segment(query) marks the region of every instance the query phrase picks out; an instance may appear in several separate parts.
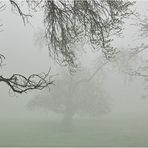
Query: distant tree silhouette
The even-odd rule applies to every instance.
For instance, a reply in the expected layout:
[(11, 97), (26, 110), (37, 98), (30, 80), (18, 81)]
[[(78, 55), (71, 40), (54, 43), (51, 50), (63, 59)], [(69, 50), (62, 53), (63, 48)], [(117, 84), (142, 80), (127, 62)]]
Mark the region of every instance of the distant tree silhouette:
[(88, 73), (83, 72), (79, 73), (78, 74), (72, 77), (64, 76), (57, 80), (57, 83), (54, 90), (53, 90), (49, 93), (45, 91), (44, 93), (41, 93), (37, 95), (28, 103), (28, 107), (32, 109), (39, 108), (45, 109), (61, 114), (63, 114), (63, 118), (62, 123), (67, 128), (72, 126), (72, 121), (75, 114), (80, 115), (92, 117), (99, 117), (104, 114), (108, 113), (110, 110), (109, 102), (107, 100), (107, 96), (105, 92), (101, 83), (95, 79), (96, 80), (84, 79), (85, 77), (87, 78), (88, 77)]

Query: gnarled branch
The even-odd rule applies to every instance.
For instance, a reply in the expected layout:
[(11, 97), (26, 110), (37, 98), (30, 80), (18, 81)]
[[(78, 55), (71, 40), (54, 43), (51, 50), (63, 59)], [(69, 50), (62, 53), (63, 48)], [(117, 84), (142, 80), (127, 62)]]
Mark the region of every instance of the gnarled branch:
[(24, 93), (30, 90), (41, 90), (47, 87), (49, 87), (49, 85), (53, 84), (53, 82), (49, 76), (49, 71), (46, 75), (45, 73), (39, 74), (33, 74), (28, 77), (26, 77), (20, 74), (13, 74), (10, 78), (6, 78), (1, 75), (0, 78), (0, 82), (4, 82), (5, 83), (10, 87), (13, 92), (19, 93), (21, 93), (19, 94)]

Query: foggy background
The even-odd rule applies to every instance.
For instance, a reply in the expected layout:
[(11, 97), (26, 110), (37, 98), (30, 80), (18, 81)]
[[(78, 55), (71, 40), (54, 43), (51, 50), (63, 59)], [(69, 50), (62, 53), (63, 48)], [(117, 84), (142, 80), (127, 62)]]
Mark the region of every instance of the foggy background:
[[(0, 21), (4, 24), (2, 28), (4, 31), (0, 33), (1, 49), (1, 53), (5, 55), (6, 59), (2, 68), (3, 75), (10, 76), (14, 73), (19, 73), (25, 75), (29, 75), (35, 73), (47, 72), (51, 66), (51, 72), (54, 76), (55, 83), (56, 85), (56, 80), (61, 71), (67, 71), (66, 68), (60, 66), (54, 62), (49, 56), (48, 50), (46, 46), (44, 46), (44, 41), (40, 38), (43, 32), (43, 28), (42, 17), (40, 13), (34, 15), (35, 19), (32, 21), (31, 19), (31, 25), (27, 24), (25, 27), (19, 16), (11, 12), (9, 6), (6, 10), (0, 13)], [(118, 70), (110, 63), (103, 68), (103, 72), (101, 71), (96, 75), (99, 76), (102, 72), (104, 75), (104, 84), (103, 84), (105, 91), (109, 97), (108, 96), (108, 100), (110, 105), (110, 112), (104, 115), (102, 118), (110, 119), (111, 118), (123, 118), (130, 119), (134, 118), (139, 119), (143, 122), (145, 122), (140, 119), (148, 117), (148, 97), (144, 98), (143, 99), (143, 95), (146, 94), (146, 90), (144, 88), (144, 81), (138, 78), (134, 78), (131, 81), (130, 78)], [(33, 91), (21, 95), (10, 92), (8, 86), (2, 83), (1, 82), (0, 89), (0, 120), (3, 121), (11, 120), (40, 119), (48, 119), (52, 117), (48, 111), (41, 110), (36, 109), (32, 111), (28, 109), (27, 105), (29, 101), (33, 99), (35, 95), (43, 93), (40, 91)], [(137, 26), (131, 25), (135, 20), (130, 19), (124, 24), (123, 37), (121, 38), (116, 37), (112, 44), (119, 48), (122, 51), (126, 50), (140, 44), (142, 40), (138, 39), (138, 31)], [(96, 70), (95, 64), (97, 63), (97, 58), (95, 53), (86, 53), (83, 58), (82, 65), (92, 72)], [(143, 15), (148, 15), (148, 1), (137, 1), (135, 7), (137, 11)], [(84, 48), (89, 48), (89, 45), (84, 45)], [(52, 91), (55, 86), (50, 85)]]

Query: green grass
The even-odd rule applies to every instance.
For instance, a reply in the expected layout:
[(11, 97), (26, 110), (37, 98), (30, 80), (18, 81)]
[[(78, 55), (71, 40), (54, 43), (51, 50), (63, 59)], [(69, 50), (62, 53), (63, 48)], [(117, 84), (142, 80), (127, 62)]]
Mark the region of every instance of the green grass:
[(74, 121), (74, 126), (71, 132), (66, 131), (62, 129), (58, 120), (16, 120), (1, 120), (0, 125), (0, 146), (57, 146), (114, 146), (112, 147), (119, 146), (148, 146), (148, 121), (145, 119), (108, 119), (92, 120), (80, 119)]

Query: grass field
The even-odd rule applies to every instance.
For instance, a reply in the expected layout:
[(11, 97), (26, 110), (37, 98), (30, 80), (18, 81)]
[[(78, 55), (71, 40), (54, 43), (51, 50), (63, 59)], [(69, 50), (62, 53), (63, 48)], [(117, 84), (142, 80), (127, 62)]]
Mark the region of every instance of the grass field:
[(112, 147), (119, 146), (148, 146), (148, 120), (144, 119), (121, 119), (117, 118), (111, 119), (107, 119), (93, 120), (88, 120), (84, 119), (75, 120), (73, 128), (71, 132), (67, 132), (61, 129), (59, 120), (24, 120), (1, 120), (0, 125), (0, 146), (17, 146), (15, 147), (22, 146), (114, 146)]

